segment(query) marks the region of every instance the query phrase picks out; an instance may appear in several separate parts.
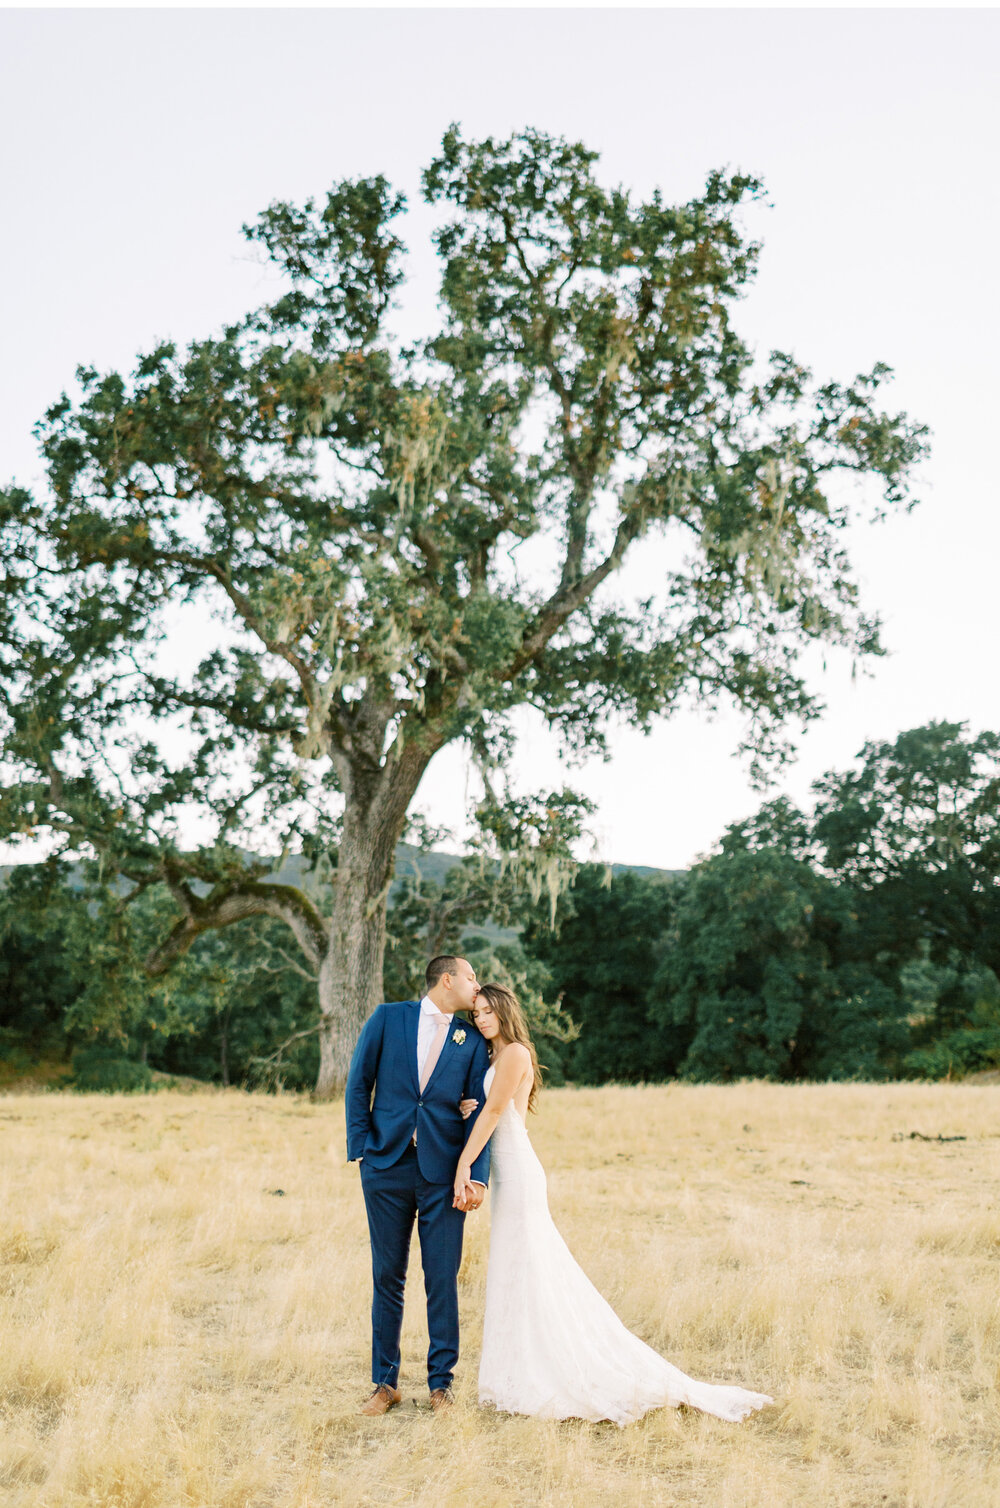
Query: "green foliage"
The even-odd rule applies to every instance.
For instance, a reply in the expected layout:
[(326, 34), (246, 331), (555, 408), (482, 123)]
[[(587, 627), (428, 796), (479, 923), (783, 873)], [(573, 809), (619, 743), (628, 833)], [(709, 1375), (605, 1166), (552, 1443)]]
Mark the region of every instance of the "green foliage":
[(283, 949), (284, 930), (266, 918), (252, 920), (239, 938), (233, 931), (205, 932), (167, 978), (151, 979), (143, 965), (145, 951), (177, 910), (164, 887), (117, 895), (98, 883), (90, 886), (85, 870), (69, 875), (54, 864), (13, 870), (0, 892), (0, 978), (4, 985), (0, 1026), (5, 1059), (29, 1063), (47, 1052), (71, 1057), (77, 1084), (93, 1088), (140, 1088), (148, 1082), (147, 1069), (189, 1075), (212, 1082), (305, 1088), (315, 1081), (317, 1050), (315, 1036), (315, 983)]
[(578, 871), (571, 889), (560, 903), (558, 929), (550, 929), (545, 905), (530, 907), (523, 943), (527, 954), (542, 963), (551, 981), (549, 998), (556, 998), (579, 1030), (579, 1039), (565, 1056), (567, 1075), (586, 1083), (653, 1081), (672, 1075), (684, 1049), (682, 1036), (661, 1021), (649, 1021), (647, 1000), (662, 947), (662, 938), (673, 912), (677, 887), (669, 882), (643, 878), (628, 872), (612, 877), (603, 865), (585, 865)]
[(838, 948), (854, 969), (864, 971), (863, 992), (883, 1002), (877, 1011), (888, 1032), (882, 1052), (885, 1066), (895, 1072), (900, 1065), (899, 1017), (905, 1014), (912, 1052), (905, 1059), (908, 1070), (932, 1076), (988, 1061), (992, 1040), (988, 1005), (977, 1003), (981, 980), (1000, 968), (1000, 738), (991, 733), (969, 734), (964, 724), (936, 722), (901, 733), (894, 741), (865, 745), (853, 770), (828, 773), (815, 783), (816, 806), (807, 816), (782, 799), (766, 803), (754, 817), (729, 829), (720, 846), (727, 857), (778, 853), (836, 889), (849, 905), (852, 926), (841, 929)]
[(68, 888), (57, 865), (15, 867), (0, 886), (0, 1031), (5, 1042), (4, 1057), (17, 1047), (38, 1056), (50, 1051), (61, 1052), (65, 1041), (65, 1021), (84, 988), (84, 977), (67, 952), (66, 939), (80, 902), (79, 895)]
[(73, 1050), (71, 1061), (74, 1089), (83, 1092), (146, 1092), (153, 1087), (152, 1073), (146, 1064), (124, 1056), (113, 1044), (95, 1042), (80, 1046)]
[(480, 980), (505, 984), (516, 992), (523, 1005), (549, 1084), (564, 1083), (566, 1046), (579, 1034), (573, 1020), (556, 1005), (547, 968), (523, 947), (513, 928), (505, 926), (521, 914), (533, 893), (538, 904), (542, 888), (532, 891), (516, 861), (504, 866), (481, 851), (452, 865), (439, 883), (424, 877), (416, 859), (413, 872), (402, 881), (387, 917), (389, 942), (385, 973), (387, 999), (419, 998), (423, 992), (424, 969), (428, 958), (444, 952), (457, 953), (469, 958)]
[[(907, 1055), (903, 1067), (914, 1076), (932, 1079), (954, 1076), (1000, 1066), (1000, 982), (991, 968), (953, 953), (947, 966), (933, 964), (927, 946), (901, 972), (901, 983), (912, 1013), (911, 1018), (917, 1040), (926, 1043)], [(943, 1020), (949, 1024), (942, 1030)]]
[(179, 1026), (172, 1032), (161, 1034), (150, 1050), (150, 1062), (158, 1069), (225, 1085), (234, 1084), (254, 1088), (308, 1089), (315, 1083), (318, 1054), (315, 1021), (315, 981), (286, 947), (285, 928), (268, 918), (252, 918), (239, 930), (205, 931), (167, 979)]
[(544, 894), (551, 925), (560, 896), (577, 868), (571, 851), (593, 806), (585, 799), (565, 790), (534, 798), (514, 798), (502, 803), (491, 794), (480, 806), (478, 834), (465, 857), (455, 860), (437, 881), (431, 877), (437, 856), (412, 855), (395, 889), (387, 920), (388, 949), (384, 974), (386, 999), (409, 998), (421, 991), (426, 959), (442, 953), (464, 951), (463, 935), (468, 927), (488, 925), (493, 935), (520, 923), (525, 903), (539, 902)]
[[(807, 815), (779, 798), (727, 831), (717, 853), (681, 880), (585, 865), (559, 897), (554, 930), (548, 890), (528, 885), (518, 849), (564, 864), (585, 814), (565, 792), (493, 811), (477, 849), (458, 860), (410, 849), (389, 910), (386, 998), (412, 998), (422, 991), (425, 959), (438, 951), (468, 955), (480, 976), (510, 984), (522, 997), (551, 1082), (764, 1076), (786, 1080), (960, 1075), (1000, 1064), (1000, 986), (995, 965), (1000, 927), (1000, 889), (993, 868), (998, 817), (989, 807), (995, 746), (989, 736), (970, 737), (960, 725), (933, 724), (864, 750), (855, 769), (822, 777), (816, 811)], [(238, 928), (204, 928), (168, 975), (150, 977), (144, 959), (180, 913), (169, 886), (107, 887), (95, 865), (68, 871), (53, 863), (12, 871), (0, 892), (0, 1039), (8, 1065), (72, 1053), (76, 1082), (104, 1088), (143, 1084), (147, 1067), (223, 1083), (304, 1088), (312, 1082), (317, 1062), (313, 979), (276, 918), (252, 916)], [(876, 792), (862, 824), (858, 790)], [(501, 841), (489, 834), (492, 822), (507, 824)], [(285, 876), (300, 884), (299, 865)]]
[(777, 848), (721, 853), (695, 868), (685, 888), (666, 955), (655, 984), (662, 991), (661, 1018), (692, 1033), (679, 1073), (693, 1079), (882, 1077), (907, 1040), (902, 1003), (855, 954), (856, 921), (850, 893)]
[(965, 723), (934, 722), (900, 734), (893, 743), (868, 743), (860, 753), (858, 769), (843, 773), (832, 772), (815, 783), (818, 798), (812, 831), (827, 870), (870, 888), (917, 865), (928, 873), (964, 874), (987, 884), (1000, 872), (1000, 734), (967, 735)]
[(497, 942), (481, 936), (471, 936), (464, 941), (464, 951), (481, 981), (504, 984), (515, 992), (522, 1003), (546, 1083), (555, 1087), (564, 1083), (573, 1045), (579, 1035), (579, 1027), (553, 996), (549, 971), (526, 951), (519, 940)]

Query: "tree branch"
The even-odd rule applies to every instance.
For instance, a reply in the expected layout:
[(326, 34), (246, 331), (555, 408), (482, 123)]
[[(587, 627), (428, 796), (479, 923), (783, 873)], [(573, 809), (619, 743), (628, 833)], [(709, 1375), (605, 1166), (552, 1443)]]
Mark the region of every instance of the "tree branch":
[(297, 1031), (284, 1040), (272, 1054), (265, 1056), (256, 1056), (249, 1059), (249, 1063), (262, 1068), (271, 1064), (280, 1064), (284, 1051), (295, 1042), (313, 1035), (319, 1032), (323, 1023), (318, 1021), (313, 1026)]
[(247, 596), (235, 585), (229, 573), (222, 564), (211, 557), (201, 556), (191, 551), (163, 551), (154, 549), (151, 553), (155, 559), (196, 569), (216, 580), (229, 598), (241, 619), (257, 636), (268, 651), (285, 660), (296, 672), (307, 704), (312, 711), (317, 701), (315, 679), (308, 665), (287, 641), (276, 639), (268, 635)]
[(168, 884), (186, 913), (165, 939), (151, 950), (145, 961), (146, 970), (153, 978), (164, 974), (177, 959), (187, 952), (202, 932), (263, 915), (283, 921), (293, 932), (311, 967), (318, 971), (328, 945), (328, 929), (321, 915), (310, 899), (298, 888), (275, 882), (240, 882), (229, 886), (221, 885), (206, 898), (199, 898), (183, 883), (168, 879)]
[(612, 547), (603, 561), (584, 576), (558, 589), (536, 615), (525, 631), (520, 649), (509, 663), (496, 673), (496, 679), (502, 682), (513, 680), (544, 648), (569, 617), (591, 597), (598, 587), (619, 565), (628, 547), (641, 533), (645, 520), (642, 509), (635, 508), (621, 519)]

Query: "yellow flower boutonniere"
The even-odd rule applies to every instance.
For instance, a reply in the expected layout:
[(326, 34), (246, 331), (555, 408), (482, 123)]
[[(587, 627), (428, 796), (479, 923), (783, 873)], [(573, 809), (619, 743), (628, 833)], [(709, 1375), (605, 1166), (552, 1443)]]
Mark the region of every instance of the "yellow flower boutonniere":
[(452, 1035), (452, 1040), (458, 1045), (462, 1045), (466, 1039), (466, 1030), (459, 1028), (454, 1031)]

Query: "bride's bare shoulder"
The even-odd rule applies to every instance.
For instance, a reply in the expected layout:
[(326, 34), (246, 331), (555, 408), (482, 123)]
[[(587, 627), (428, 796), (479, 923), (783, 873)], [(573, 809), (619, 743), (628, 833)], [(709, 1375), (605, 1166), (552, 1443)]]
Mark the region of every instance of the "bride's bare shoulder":
[(531, 1063), (531, 1056), (527, 1047), (520, 1043), (514, 1042), (507, 1045), (503, 1050), (502, 1054), (498, 1055), (498, 1063), (502, 1059), (507, 1066), (509, 1072), (519, 1071)]

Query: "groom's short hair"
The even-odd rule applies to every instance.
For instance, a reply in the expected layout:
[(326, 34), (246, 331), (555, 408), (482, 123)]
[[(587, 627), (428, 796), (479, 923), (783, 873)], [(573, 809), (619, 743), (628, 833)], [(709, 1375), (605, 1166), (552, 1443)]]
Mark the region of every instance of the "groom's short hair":
[(459, 961), (458, 957), (454, 955), (440, 955), (431, 959), (426, 968), (425, 975), (425, 987), (428, 992), (433, 989), (444, 974), (452, 974), (456, 973)]

